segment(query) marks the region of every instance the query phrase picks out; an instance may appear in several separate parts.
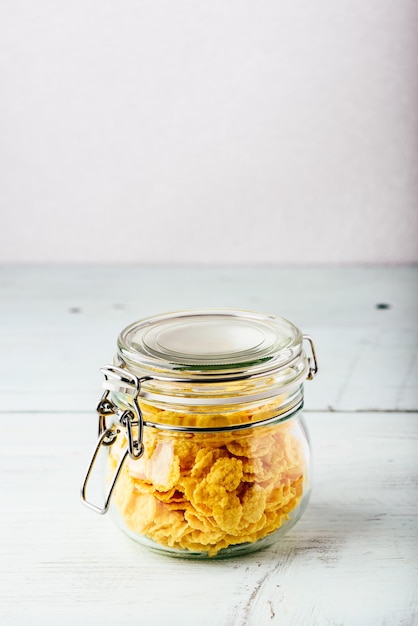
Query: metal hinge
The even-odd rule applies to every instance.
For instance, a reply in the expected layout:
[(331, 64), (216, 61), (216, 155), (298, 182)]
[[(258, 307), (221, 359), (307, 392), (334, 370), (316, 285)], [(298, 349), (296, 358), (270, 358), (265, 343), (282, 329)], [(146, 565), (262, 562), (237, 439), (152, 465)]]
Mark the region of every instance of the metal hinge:
[[(125, 459), (128, 455), (135, 460), (140, 458), (144, 452), (143, 437), (143, 419), (141, 410), (138, 403), (138, 397), (140, 390), (140, 379), (121, 368), (110, 365), (100, 369), (104, 376), (103, 386), (105, 391), (96, 408), (98, 415), (98, 440), (87, 470), (81, 490), (81, 500), (87, 507), (100, 514), (105, 514), (109, 507), (111, 498)], [(123, 452), (109, 486), (103, 506), (98, 506), (87, 499), (86, 491), (97, 456), (102, 446), (108, 447), (113, 445), (121, 431), (119, 427), (123, 428), (127, 441), (127, 447)], [(121, 410), (109, 398), (110, 391), (126, 394), (133, 409)], [(106, 421), (108, 416), (113, 416), (113, 426), (108, 427)]]

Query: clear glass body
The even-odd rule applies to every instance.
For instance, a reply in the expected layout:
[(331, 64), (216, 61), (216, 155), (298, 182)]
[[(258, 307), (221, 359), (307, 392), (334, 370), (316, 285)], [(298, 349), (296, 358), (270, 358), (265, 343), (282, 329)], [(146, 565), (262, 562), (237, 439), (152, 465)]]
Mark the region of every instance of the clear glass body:
[[(191, 406), (177, 399), (175, 405), (140, 402), (145, 424), (143, 433), (144, 453), (140, 459), (126, 458), (113, 495), (111, 509), (118, 524), (130, 538), (156, 551), (183, 558), (220, 558), (242, 554), (262, 548), (277, 540), (297, 522), (307, 505), (310, 491), (310, 446), (301, 411), (303, 388), (301, 384), (295, 391), (261, 401), (226, 404)], [(115, 443), (108, 448), (107, 479), (109, 484), (127, 444), (125, 431), (116, 423), (113, 427), (118, 433)]]
[[(301, 516), (308, 502), (310, 491), (310, 446), (302, 415), (304, 380), (314, 378), (318, 369), (312, 340), (285, 318), (241, 310), (207, 309), (172, 312), (134, 322), (120, 333), (113, 365), (102, 367), (105, 392), (97, 405), (100, 435), (82, 487), (82, 501), (96, 512), (105, 513), (110, 505), (118, 524), (130, 538), (158, 552), (184, 558), (221, 558), (250, 552), (269, 545), (287, 532)], [(85, 493), (98, 453), (105, 453), (106, 481), (104, 505), (96, 505)], [(312, 358), (304, 351), (304, 340), (310, 343)]]

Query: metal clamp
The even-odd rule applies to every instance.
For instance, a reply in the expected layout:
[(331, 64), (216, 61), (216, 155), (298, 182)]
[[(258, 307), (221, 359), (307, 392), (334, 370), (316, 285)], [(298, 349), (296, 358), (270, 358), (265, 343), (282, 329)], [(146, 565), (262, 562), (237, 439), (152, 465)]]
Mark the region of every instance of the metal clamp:
[(307, 377), (307, 380), (311, 380), (317, 375), (318, 371), (318, 364), (315, 347), (311, 336), (304, 334), (303, 339), (309, 342), (311, 351), (312, 357), (308, 357), (308, 361), (309, 369)]
[[(140, 389), (140, 380), (135, 376), (117, 367), (109, 366), (100, 369), (104, 376), (103, 384), (105, 391), (97, 406), (98, 420), (98, 431), (99, 437), (84, 479), (81, 491), (81, 500), (87, 507), (100, 514), (105, 514), (109, 508), (111, 497), (125, 460), (128, 455), (135, 460), (140, 458), (144, 452), (143, 437), (143, 417), (137, 399)], [(86, 495), (87, 486), (98, 454), (102, 446), (108, 447), (114, 444), (121, 430), (117, 428), (107, 428), (106, 417), (111, 416), (117, 416), (117, 421), (125, 430), (127, 441), (127, 448), (123, 453), (118, 464), (105, 497), (104, 506), (99, 506), (89, 501)], [(133, 406), (133, 410), (121, 410), (108, 399), (110, 390), (129, 395)], [(135, 437), (133, 427), (137, 427), (137, 433)]]
[[(103, 386), (106, 390), (98, 406), (97, 410), (100, 414), (99, 408), (106, 399), (110, 391), (126, 394), (131, 397), (134, 413), (130, 410), (118, 412), (113, 404), (113, 413), (118, 414), (120, 424), (125, 427), (127, 431), (128, 449), (129, 456), (134, 460), (141, 457), (143, 453), (143, 445), (142, 441), (143, 435), (143, 422), (142, 413), (137, 400), (140, 390), (140, 380), (133, 374), (120, 367), (109, 365), (100, 370), (104, 376)], [(132, 426), (137, 426), (137, 437), (133, 438)], [(100, 434), (100, 417), (99, 419), (99, 436)]]

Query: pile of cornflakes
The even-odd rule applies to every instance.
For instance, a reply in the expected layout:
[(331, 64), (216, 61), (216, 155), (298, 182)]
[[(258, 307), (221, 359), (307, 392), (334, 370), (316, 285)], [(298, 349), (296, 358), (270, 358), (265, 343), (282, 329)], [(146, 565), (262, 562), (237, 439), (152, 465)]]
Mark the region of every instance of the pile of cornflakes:
[[(292, 431), (292, 421), (235, 431), (205, 432), (177, 432), (144, 427), (145, 452), (139, 460), (127, 459), (119, 477), (113, 498), (114, 504), (127, 529), (139, 535), (147, 537), (163, 547), (215, 556), (228, 546), (254, 542), (277, 530), (288, 519), (290, 514), (300, 503), (306, 478), (305, 457), (299, 440)], [(126, 445), (125, 437), (121, 433), (116, 443), (109, 450), (109, 476), (113, 472)]]

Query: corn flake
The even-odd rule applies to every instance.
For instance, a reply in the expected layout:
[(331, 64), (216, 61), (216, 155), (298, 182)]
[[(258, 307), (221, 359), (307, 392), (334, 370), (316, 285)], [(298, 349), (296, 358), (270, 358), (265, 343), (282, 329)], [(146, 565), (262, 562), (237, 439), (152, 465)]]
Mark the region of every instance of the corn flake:
[[(161, 546), (215, 556), (222, 550), (231, 545), (256, 541), (275, 531), (289, 519), (289, 514), (298, 506), (303, 495), (306, 469), (301, 444), (292, 432), (289, 423), (243, 431), (222, 431), (214, 433), (176, 433), (144, 428), (145, 454), (138, 460), (127, 459), (123, 467), (115, 490), (114, 504), (120, 516), (132, 532), (146, 536)], [(122, 433), (109, 452), (108, 481), (114, 471), (126, 445), (126, 441)], [(257, 410), (219, 414), (218, 421), (232, 419), (237, 422), (257, 421)], [(152, 420), (168, 424), (178, 422), (179, 414), (154, 408), (150, 411)], [(204, 426), (206, 417), (194, 412), (187, 423)], [(259, 416), (271, 414), (271, 407), (260, 407)]]

